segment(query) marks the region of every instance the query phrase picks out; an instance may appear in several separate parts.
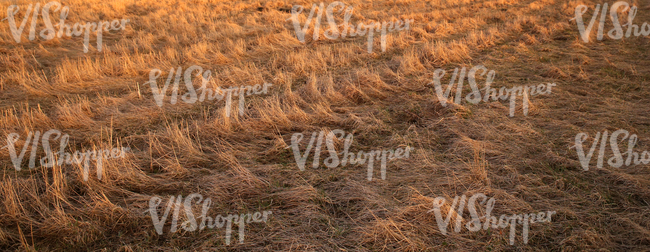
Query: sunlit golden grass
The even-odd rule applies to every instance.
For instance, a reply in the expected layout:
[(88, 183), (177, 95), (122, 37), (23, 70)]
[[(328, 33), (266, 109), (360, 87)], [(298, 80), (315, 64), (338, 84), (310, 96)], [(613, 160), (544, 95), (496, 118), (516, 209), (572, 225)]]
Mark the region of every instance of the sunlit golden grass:
[[(573, 20), (575, 7), (582, 4), (592, 7), (603, 1), (517, 0), (435, 0), (345, 1), (355, 9), (350, 23), (414, 19), (411, 30), (389, 33), (383, 53), (377, 38), (368, 54), (366, 37), (313, 41), (313, 28), (307, 29), (306, 43), (299, 42), (290, 19), (292, 5), (304, 5), (307, 12), (316, 1), (118, 0), (64, 0), (62, 4), (71, 8), (66, 24), (129, 18), (126, 30), (104, 33), (102, 52), (97, 51), (95, 35), (91, 35), (89, 53), (83, 53), (83, 36), (28, 41), (29, 23), (19, 44), (14, 41), (7, 20), (0, 23), (0, 146), (11, 132), (23, 136), (16, 146), (22, 147), (26, 133), (56, 129), (70, 135), (69, 150), (108, 149), (127, 145), (132, 151), (123, 159), (106, 160), (100, 181), (92, 165), (88, 182), (82, 179), (82, 165), (27, 168), (26, 157), (21, 171), (15, 171), (7, 149), (0, 149), (0, 246), (1, 250), (112, 251), (186, 250), (301, 251), (426, 251), (583, 250), (638, 251), (650, 248), (650, 170), (648, 166), (582, 171), (572, 146), (575, 134), (622, 128), (639, 135), (638, 150), (650, 149), (650, 98), (650, 37), (639, 37), (583, 43)], [(223, 229), (158, 235), (145, 211), (152, 196), (166, 197), (199, 193), (215, 202), (209, 215), (271, 210), (274, 214), (267, 224), (247, 227), (245, 243), (225, 246)], [(495, 215), (537, 211), (558, 211), (551, 223), (532, 225), (528, 244), (508, 245), (508, 233), (497, 230), (441, 234), (431, 212), (433, 198), (479, 193), (497, 198)], [(365, 165), (299, 170), (288, 147), (293, 133), (329, 132), (336, 128), (355, 134), (355, 150), (388, 149), (406, 145), (416, 147), (410, 158), (389, 162), (386, 180), (366, 181)], [(496, 71), (495, 87), (557, 82), (552, 94), (532, 98), (528, 116), (524, 116), (518, 101), (515, 116), (510, 118), (506, 101), (441, 105), (430, 82), (435, 70), (480, 65)], [(196, 65), (213, 72), (212, 88), (273, 83), (268, 95), (247, 97), (243, 116), (236, 106), (226, 117), (225, 100), (157, 105), (148, 82), (151, 69), (160, 69), (164, 80), (171, 69)], [(5, 18), (9, 4), (25, 6), (35, 1), (19, 0), (0, 3), (0, 18)], [(639, 24), (650, 19), (650, 9), (640, 9), (634, 22)], [(650, 2), (639, 0), (633, 3), (646, 7)], [(23, 6), (16, 20), (23, 20)]]

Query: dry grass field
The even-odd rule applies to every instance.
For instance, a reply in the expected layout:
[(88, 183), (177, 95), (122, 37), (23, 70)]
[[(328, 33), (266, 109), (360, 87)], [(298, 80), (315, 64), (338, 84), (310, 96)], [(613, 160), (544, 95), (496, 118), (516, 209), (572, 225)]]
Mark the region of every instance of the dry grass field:
[[(313, 40), (314, 27), (307, 29), (305, 44), (298, 40), (291, 19), (292, 5), (304, 5), (303, 23), (316, 0), (58, 0), (70, 9), (66, 24), (129, 19), (124, 30), (103, 32), (103, 49), (98, 51), (96, 35), (90, 35), (88, 52), (84, 52), (83, 36), (42, 39), (37, 35), (45, 26), (40, 16), (35, 40), (29, 41), (30, 18), (18, 44), (6, 19), (0, 22), (0, 250), (11, 251), (650, 251), (650, 165), (633, 165), (616, 168), (607, 165), (611, 150), (607, 148), (604, 168), (596, 168), (595, 156), (588, 171), (581, 167), (573, 140), (581, 131), (592, 137), (598, 132), (624, 129), (638, 135), (637, 152), (650, 150), (650, 36), (596, 40), (595, 27), (589, 43), (582, 42), (574, 16), (577, 5), (587, 5), (586, 24), (600, 0), (349, 0), (342, 3), (355, 8), (349, 23), (413, 19), (409, 30), (388, 33), (385, 52), (381, 51), (379, 36), (375, 36), (372, 54), (367, 51), (367, 36)], [(337, 129), (354, 134), (353, 151), (413, 147), (410, 157), (389, 162), (385, 181), (376, 172), (373, 181), (366, 180), (366, 165), (308, 168), (300, 172), (290, 146), (293, 133), (304, 133), (307, 143), (312, 133)], [(161, 197), (166, 204), (168, 197), (195, 193), (213, 199), (209, 215), (273, 211), (267, 223), (246, 224), (245, 241), (226, 244), (224, 228), (169, 232), (169, 217), (164, 235), (157, 234), (148, 211), (151, 197)], [(509, 103), (502, 100), (442, 106), (431, 83), (435, 69), (446, 69), (445, 85), (454, 69), (481, 65), (496, 72), (493, 87), (557, 83), (550, 94), (532, 97), (527, 117), (518, 100), (514, 117), (509, 116)], [(478, 192), (496, 199), (493, 215), (556, 211), (551, 222), (531, 224), (527, 244), (522, 239), (522, 229), (517, 225), (515, 244), (509, 244), (509, 229), (495, 229), (441, 233), (432, 208), (435, 197), (470, 196)], [(238, 113), (237, 98), (228, 117), (224, 100), (184, 103), (157, 105), (148, 78), (153, 68), (163, 71), (157, 85), (162, 86), (171, 69), (196, 65), (212, 72), (212, 88), (273, 83), (267, 94), (246, 97), (244, 115)], [(44, 166), (37, 164), (46, 151), (38, 144), (35, 169), (28, 168), (31, 144), (17, 172), (6, 141), (12, 133), (20, 135), (15, 149), (20, 152), (29, 133), (54, 129), (69, 135), (68, 152), (125, 147), (132, 149), (124, 158), (104, 160), (100, 180), (92, 161), (88, 180), (83, 179), (83, 164)], [(15, 17), (19, 25), (31, 0), (1, 0), (0, 18), (7, 18), (9, 5), (21, 6)], [(650, 0), (631, 0), (639, 8), (633, 24), (650, 22)], [(604, 33), (613, 27), (608, 17)], [(50, 143), (58, 152), (59, 140)], [(194, 79), (194, 87), (201, 87), (200, 79)], [(59, 12), (50, 11), (56, 21)]]

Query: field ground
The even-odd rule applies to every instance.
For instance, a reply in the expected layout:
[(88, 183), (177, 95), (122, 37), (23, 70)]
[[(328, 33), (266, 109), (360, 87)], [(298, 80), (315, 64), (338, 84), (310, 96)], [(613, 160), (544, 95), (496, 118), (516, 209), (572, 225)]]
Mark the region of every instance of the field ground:
[[(28, 40), (29, 28), (25, 28), (21, 43), (15, 42), (6, 19), (0, 25), (0, 139), (14, 132), (22, 136), (17, 145), (21, 149), (29, 132), (57, 129), (70, 135), (69, 150), (106, 149), (128, 145), (132, 151), (125, 158), (105, 160), (101, 181), (92, 167), (89, 181), (83, 181), (80, 164), (28, 169), (28, 153), (19, 172), (14, 169), (7, 147), (0, 150), (0, 250), (77, 251), (174, 251), (178, 250), (307, 251), (650, 251), (650, 170), (648, 165), (625, 166), (596, 168), (593, 159), (589, 171), (582, 170), (573, 144), (576, 134), (583, 132), (592, 137), (598, 132), (626, 129), (640, 138), (635, 151), (650, 150), (650, 36), (596, 40), (595, 30), (588, 44), (582, 41), (573, 15), (579, 4), (590, 6), (584, 20), (589, 21), (598, 0), (431, 0), (345, 1), (355, 9), (350, 23), (413, 19), (410, 30), (388, 34), (386, 52), (381, 52), (379, 39), (375, 39), (373, 53), (366, 52), (366, 36), (312, 41), (313, 28), (308, 29), (306, 43), (299, 42), (290, 19), (293, 4), (305, 6), (304, 18), (315, 1), (119, 0), (60, 0), (71, 9), (66, 23), (129, 18), (126, 30), (105, 32), (102, 52), (97, 51), (95, 35), (90, 37), (90, 52), (83, 53), (83, 37)], [(194, 192), (213, 199), (209, 215), (273, 211), (268, 223), (247, 224), (244, 243), (225, 244), (224, 228), (198, 231), (157, 234), (148, 211), (150, 197), (188, 196)], [(310, 168), (300, 172), (290, 147), (292, 134), (337, 130), (354, 133), (353, 151), (415, 147), (409, 158), (389, 162), (385, 181), (379, 178), (377, 164), (373, 181), (366, 180), (366, 165)], [(514, 117), (510, 117), (506, 100), (441, 106), (431, 81), (435, 70), (479, 66), (496, 71), (493, 87), (556, 83), (551, 94), (532, 96), (529, 114), (525, 117), (519, 100)], [(234, 105), (229, 118), (224, 115), (224, 101), (156, 105), (150, 86), (146, 85), (151, 69), (162, 69), (159, 87), (171, 69), (196, 65), (213, 71), (214, 85), (224, 87), (273, 83), (268, 94), (247, 97), (243, 117)], [(435, 197), (453, 197), (482, 193), (497, 200), (493, 215), (556, 211), (551, 222), (531, 225), (527, 245), (518, 227), (514, 245), (509, 245), (509, 230), (495, 229), (441, 233), (431, 208)], [(639, 8), (634, 24), (650, 23), (650, 1), (635, 1)], [(2, 1), (0, 18), (5, 18), (9, 4), (28, 5), (31, 1)], [(21, 8), (16, 22), (22, 21), (26, 8)], [(613, 28), (608, 18), (604, 32)], [(39, 147), (37, 157), (45, 155)]]

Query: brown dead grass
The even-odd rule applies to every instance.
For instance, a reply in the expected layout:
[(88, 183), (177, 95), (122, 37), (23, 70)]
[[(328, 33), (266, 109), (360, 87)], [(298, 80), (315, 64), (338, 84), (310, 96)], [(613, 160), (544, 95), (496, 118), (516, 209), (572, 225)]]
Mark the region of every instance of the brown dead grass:
[[(414, 18), (411, 31), (389, 34), (386, 53), (381, 53), (377, 38), (372, 55), (366, 52), (366, 37), (299, 42), (288, 19), (292, 4), (310, 6), (318, 1), (120, 0), (63, 0), (72, 9), (67, 23), (127, 18), (131, 20), (125, 31), (105, 33), (103, 52), (92, 49), (84, 55), (81, 37), (14, 43), (7, 21), (0, 23), (0, 137), (15, 132), (25, 136), (29, 131), (57, 129), (71, 135), (70, 151), (128, 146), (134, 151), (127, 158), (105, 161), (102, 181), (91, 170), (90, 181), (83, 181), (80, 166), (14, 170), (6, 150), (0, 150), (2, 173), (0, 184), (0, 246), (3, 250), (110, 251), (188, 250), (299, 251), (548, 251), (638, 251), (650, 249), (650, 170), (645, 166), (581, 170), (575, 151), (569, 149), (577, 132), (596, 132), (621, 128), (639, 135), (638, 151), (650, 149), (650, 99), (650, 37), (582, 43), (573, 19), (574, 7), (584, 2), (592, 11), (596, 1), (520, 0), (345, 1), (356, 10), (352, 22)], [(197, 192), (215, 201), (209, 215), (270, 210), (274, 213), (267, 225), (246, 225), (246, 243), (225, 246), (223, 229), (156, 235), (150, 216), (144, 214), (151, 196), (187, 195)], [(335, 129), (353, 133), (355, 150), (390, 149), (407, 144), (416, 148), (410, 159), (390, 162), (386, 180), (365, 180), (365, 165), (299, 171), (288, 146), (292, 134)], [(229, 119), (224, 116), (224, 102), (156, 106), (146, 82), (150, 70), (195, 65), (211, 70), (219, 87), (274, 83), (269, 95), (248, 98), (244, 117), (233, 110)], [(497, 198), (494, 215), (557, 210), (552, 222), (532, 225), (528, 244), (522, 244), (520, 229), (514, 246), (508, 245), (508, 233), (497, 230), (440, 234), (431, 209), (434, 197), (479, 193)], [(482, 65), (497, 71), (494, 87), (557, 82), (551, 95), (533, 97), (528, 117), (524, 117), (519, 101), (515, 117), (509, 118), (507, 102), (441, 105), (429, 83), (435, 69)], [(649, 20), (650, 12), (640, 8), (634, 24)], [(2, 18), (9, 3), (0, 4)], [(18, 0), (10, 3), (27, 4), (32, 1)]]

